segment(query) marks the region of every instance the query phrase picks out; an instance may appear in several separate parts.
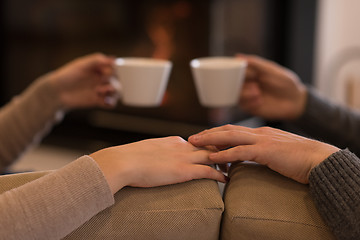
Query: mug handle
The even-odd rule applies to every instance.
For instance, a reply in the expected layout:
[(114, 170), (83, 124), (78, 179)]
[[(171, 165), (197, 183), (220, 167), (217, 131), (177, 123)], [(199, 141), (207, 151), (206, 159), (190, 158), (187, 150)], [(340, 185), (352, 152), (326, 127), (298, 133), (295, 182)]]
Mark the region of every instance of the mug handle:
[(122, 91), (123, 89), (121, 84), (116, 75), (112, 75), (111, 77), (110, 75), (109, 82), (114, 88), (115, 88), (117, 92), (120, 96), (121, 98), (122, 94)]
[(107, 96), (105, 100), (109, 105), (116, 105), (116, 104), (120, 99), (121, 101), (122, 95), (122, 87), (120, 82), (116, 76), (115, 75), (111, 75), (108, 80), (111, 86), (116, 90), (116, 94), (112, 96)]

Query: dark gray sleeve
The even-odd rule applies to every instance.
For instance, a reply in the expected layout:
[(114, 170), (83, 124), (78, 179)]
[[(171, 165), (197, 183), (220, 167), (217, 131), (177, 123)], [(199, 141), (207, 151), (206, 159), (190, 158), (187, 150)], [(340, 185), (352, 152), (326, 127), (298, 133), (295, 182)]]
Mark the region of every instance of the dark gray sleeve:
[(360, 156), (360, 113), (351, 110), (345, 107), (333, 104), (316, 94), (313, 90), (309, 89), (308, 94), (306, 109), (303, 115), (298, 120), (293, 123), (310, 136), (319, 140), (324, 141), (343, 149), (348, 148), (358, 156)]
[(348, 150), (342, 150), (333, 154), (327, 159), (312, 170), (309, 178), (310, 186), (310, 190), (319, 211), (328, 225), (333, 231), (335, 235), (338, 239), (360, 239), (360, 159)]

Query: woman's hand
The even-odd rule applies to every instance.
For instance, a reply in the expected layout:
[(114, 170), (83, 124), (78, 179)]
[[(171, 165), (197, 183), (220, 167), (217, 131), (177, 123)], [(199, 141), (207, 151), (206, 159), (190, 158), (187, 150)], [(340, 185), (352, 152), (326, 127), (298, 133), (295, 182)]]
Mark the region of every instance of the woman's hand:
[(111, 108), (115, 106), (117, 102), (117, 89), (108, 81), (113, 74), (113, 65), (114, 59), (99, 53), (94, 54), (79, 58), (52, 72), (46, 76), (53, 85), (58, 93), (61, 102), (64, 107), (69, 110), (78, 108), (97, 107)]
[(209, 150), (198, 148), (179, 137), (166, 137), (168, 138), (151, 139), (115, 147), (107, 148), (94, 153), (90, 155), (98, 164), (100, 168), (103, 172), (111, 188), (113, 193), (125, 186), (142, 187), (151, 187), (178, 183), (196, 179), (207, 178), (225, 182), (225, 175), (206, 164), (214, 164), (209, 158)]
[(247, 61), (248, 65), (246, 74), (246, 78), (242, 90), (240, 100), (240, 107), (249, 113), (270, 120), (293, 120), (299, 117), (303, 114), (305, 108), (307, 92), (306, 87), (301, 82), (295, 73), (275, 63), (257, 56), (240, 54), (239, 53), (238, 57)]
[(240, 126), (228, 125), (204, 131), (189, 138), (189, 142), (195, 146), (200, 147), (211, 145), (216, 146), (220, 151), (209, 155), (210, 160), (217, 163), (224, 163), (240, 161), (252, 161), (267, 166), (273, 170), (278, 172), (283, 175), (293, 179), (301, 183), (308, 183), (310, 171), (321, 162), (333, 153), (339, 150), (337, 147), (317, 141), (306, 138), (280, 130), (267, 127), (257, 128), (253, 129)]

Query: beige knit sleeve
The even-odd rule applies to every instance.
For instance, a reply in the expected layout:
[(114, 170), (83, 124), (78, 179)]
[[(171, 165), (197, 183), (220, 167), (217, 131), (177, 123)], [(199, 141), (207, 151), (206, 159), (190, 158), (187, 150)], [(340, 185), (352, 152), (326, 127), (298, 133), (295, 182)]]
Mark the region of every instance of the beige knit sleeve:
[(44, 77), (38, 79), (32, 84), (20, 95), (16, 97), (9, 103), (3, 107), (0, 111), (0, 172), (18, 158), (20, 154), (24, 152), (31, 143), (38, 142), (57, 120), (62, 118), (60, 102), (55, 91), (47, 80), (46, 74)]
[(84, 156), (62, 168), (19, 187), (0, 194), (0, 239), (14, 239), (18, 240), (25, 239), (61, 239), (83, 224), (93, 216), (104, 209), (114, 204), (114, 198), (108, 185), (101, 171), (95, 161), (90, 156)]

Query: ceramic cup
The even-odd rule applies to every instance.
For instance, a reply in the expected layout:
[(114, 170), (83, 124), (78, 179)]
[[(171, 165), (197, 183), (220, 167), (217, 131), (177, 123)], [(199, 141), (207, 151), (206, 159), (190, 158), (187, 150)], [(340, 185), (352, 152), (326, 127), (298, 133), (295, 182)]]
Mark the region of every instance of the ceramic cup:
[(116, 77), (119, 81), (121, 88), (122, 102), (126, 105), (140, 107), (155, 107), (161, 105), (164, 94), (172, 67), (171, 61), (148, 58), (117, 58), (115, 61), (115, 71)]
[(241, 88), (244, 80), (244, 76), (247, 65), (247, 61), (231, 57), (206, 57), (204, 58), (193, 59), (190, 63), (190, 65), (195, 83), (196, 88), (200, 103), (206, 107), (224, 107), (233, 106), (238, 103)]

